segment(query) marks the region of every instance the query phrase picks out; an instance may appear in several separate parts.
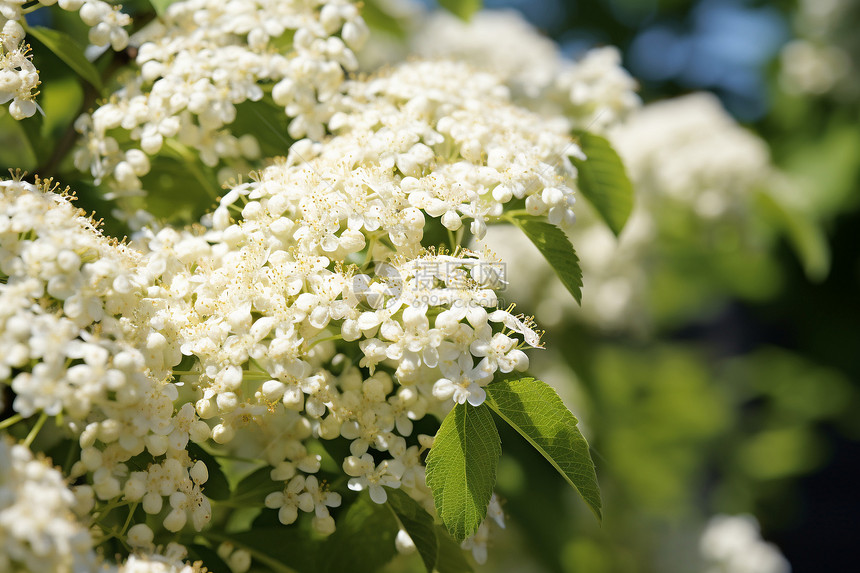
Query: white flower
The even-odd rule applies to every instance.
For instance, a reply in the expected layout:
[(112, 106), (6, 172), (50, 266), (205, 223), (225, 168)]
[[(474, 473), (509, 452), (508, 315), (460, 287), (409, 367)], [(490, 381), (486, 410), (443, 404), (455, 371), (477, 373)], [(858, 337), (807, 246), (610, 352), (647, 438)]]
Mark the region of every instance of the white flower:
[(344, 461), (344, 470), (348, 475), (353, 476), (348, 482), (349, 489), (355, 491), (362, 491), (367, 489), (372, 500), (379, 505), (387, 502), (387, 494), (384, 487), (399, 488), (401, 483), (400, 479), (405, 469), (400, 462), (393, 460), (384, 460), (378, 464), (374, 464), (373, 457), (369, 454), (363, 454), (359, 459), (351, 456)]
[[(227, 3), (216, 0), (187, 0), (172, 3), (158, 21), (141, 31), (132, 41), (139, 44), (136, 60), (140, 73), (131, 77), (110, 100), (75, 124), (84, 137), (75, 161), (77, 168), (89, 171), (98, 182), (104, 179), (112, 189), (110, 196), (121, 199), (129, 217), (138, 204), (129, 199), (142, 192), (139, 178), (149, 172), (148, 160), (129, 161), (129, 153), (157, 154), (168, 139), (171, 145), (195, 149), (204, 163), (214, 167), (224, 161), (244, 172), (248, 160), (258, 160), (260, 147), (253, 134), (234, 135), (230, 129), (237, 116), (236, 106), (246, 101), (259, 101), (265, 94), (261, 84), (274, 83), (272, 97), (293, 119), (288, 132), (295, 139), (308, 135), (318, 140), (325, 134), (323, 125), (334, 113), (328, 103), (344, 79), (343, 69), (352, 70), (357, 66), (352, 49), (361, 44), (367, 29), (353, 4), (339, 1), (308, 5), (293, 2), (238, 0)], [(82, 18), (93, 27), (89, 35), (94, 43), (118, 45), (128, 40), (120, 26), (125, 22), (104, 1), (88, 0), (81, 9)], [(135, 143), (129, 150), (106, 132), (119, 128), (128, 132)], [(290, 51), (282, 54), (281, 39), (293, 33)]]
[(464, 354), (458, 354), (456, 361), (443, 360), (440, 366), (441, 372), (445, 377), (437, 380), (433, 386), (433, 394), (437, 399), (445, 400), (451, 397), (456, 403), (461, 404), (467, 402), (473, 406), (480, 406), (486, 398), (486, 392), (482, 386), (492, 380), (492, 374), (487, 373), (484, 369), (474, 366), (471, 356)]
[(418, 32), (412, 40), (413, 47), (419, 54), (432, 57), (455, 58), (496, 74), (510, 87), (515, 101), (544, 114), (564, 114), (574, 127), (591, 131), (603, 131), (616, 124), (641, 105), (641, 99), (636, 95), (637, 83), (621, 65), (620, 52), (612, 46), (589, 50), (581, 60), (573, 62), (563, 57), (557, 45), (529, 24), (518, 11), (511, 10), (481, 10), (467, 23), (443, 10), (435, 12), (417, 26)]
[(715, 573), (725, 571), (733, 573), (790, 573), (791, 567), (775, 545), (763, 541), (760, 536), (758, 523), (753, 516), (746, 515), (732, 516), (718, 515), (710, 519), (700, 539), (700, 549), (702, 556), (709, 564), (707, 571)]
[(66, 487), (64, 477), (44, 460), (36, 459), (25, 446), (13, 445), (6, 437), (0, 437), (0, 537), (4, 549), (0, 553), (0, 570), (55, 571), (88, 571), (97, 569), (97, 561), (88, 527), (77, 521), (73, 511), (76, 502), (75, 495)]

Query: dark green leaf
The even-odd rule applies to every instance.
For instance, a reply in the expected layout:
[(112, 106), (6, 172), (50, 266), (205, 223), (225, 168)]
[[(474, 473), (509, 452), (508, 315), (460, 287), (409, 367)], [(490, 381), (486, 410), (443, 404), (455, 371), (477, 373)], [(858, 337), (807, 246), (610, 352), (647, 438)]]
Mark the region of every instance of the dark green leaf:
[(577, 302), (581, 304), (582, 274), (576, 253), (565, 233), (555, 226), (531, 217), (518, 217), (513, 219), (514, 223), (519, 227), (538, 248)]
[(770, 193), (762, 192), (758, 195), (759, 203), (765, 211), (783, 231), (786, 235), (803, 266), (807, 277), (815, 281), (821, 281), (828, 275), (830, 267), (830, 248), (825, 233), (810, 217), (789, 206), (785, 205), (777, 200)]
[(62, 31), (39, 26), (33, 26), (26, 29), (27, 33), (40, 42), (81, 77), (101, 92), (102, 86), (100, 74), (93, 64), (85, 56), (83, 50), (72, 37)]
[(338, 518), (336, 531), (326, 540), (321, 556), (325, 564), (320, 570), (332, 573), (341, 573), (347, 571), (351, 573), (373, 573), (378, 571), (396, 555), (395, 538), (399, 529), (396, 518), (386, 506), (374, 503), (365, 491), (354, 501), (344, 514)]
[(197, 561), (201, 561), (208, 571), (217, 572), (223, 571), (227, 572), (230, 570), (228, 566), (220, 557), (215, 550), (200, 544), (193, 544), (188, 546), (188, 553), (189, 561), (193, 562)]
[(441, 6), (465, 21), (467, 21), (477, 12), (483, 7), (483, 0), (438, 0), (440, 5)]
[(438, 545), (433, 518), (424, 509), (421, 505), (402, 490), (387, 488), (387, 503), (395, 514), (403, 528), (410, 536), (427, 569), (428, 573), (432, 572), (436, 565), (438, 550)]
[(497, 465), (501, 452), (500, 438), (488, 406), (484, 404), (476, 407), (466, 404), (457, 404), (446, 417), (436, 435), (434, 444), (427, 458), (426, 480), (433, 493), (436, 510), (445, 527), (457, 541), (461, 541), (475, 532), (485, 517), (495, 482)]
[(600, 493), (594, 466), (587, 443), (577, 426), (577, 419), (565, 406), (554, 389), (542, 381), (531, 378), (505, 379), (495, 381), (487, 386), (487, 403), (496, 413), (516, 430), (555, 467), (558, 472), (578, 491), (598, 519), (602, 519)]
[(452, 538), (444, 527), (437, 525), (435, 529), (438, 545), (438, 550), (436, 562), (436, 570), (439, 573), (471, 573), (473, 570), (466, 559), (460, 545)]
[(212, 531), (204, 532), (204, 536), (218, 542), (226, 541), (241, 549), (249, 552), (254, 560), (276, 573), (316, 573), (320, 572), (319, 559), (323, 542), (312, 537), (310, 533), (296, 525), (258, 528), (248, 531), (222, 534)]
[(43, 135), (45, 121), (43, 116), (37, 112), (35, 115), (17, 122), (17, 127), (19, 127), (25, 138), (36, 163), (38, 163), (43, 156), (49, 155), (54, 146), (53, 142)]
[(187, 448), (192, 459), (201, 460), (206, 464), (209, 476), (203, 487), (203, 493), (209, 498), (215, 500), (227, 500), (230, 496), (230, 490), (228, 481), (221, 468), (216, 458), (207, 452), (201, 447), (194, 443), (189, 443)]
[(271, 471), (271, 467), (264, 467), (255, 471), (241, 480), (235, 489), (229, 500), (229, 505), (236, 507), (243, 507), (250, 506), (263, 507), (266, 496), (271, 493), (282, 490), (285, 484), (273, 481), (270, 476)]
[(575, 135), (581, 148), (586, 156), (585, 161), (575, 157), (570, 157), (578, 172), (578, 186), (583, 195), (588, 199), (616, 236), (620, 234), (633, 208), (633, 189), (621, 159), (605, 138), (579, 130)]

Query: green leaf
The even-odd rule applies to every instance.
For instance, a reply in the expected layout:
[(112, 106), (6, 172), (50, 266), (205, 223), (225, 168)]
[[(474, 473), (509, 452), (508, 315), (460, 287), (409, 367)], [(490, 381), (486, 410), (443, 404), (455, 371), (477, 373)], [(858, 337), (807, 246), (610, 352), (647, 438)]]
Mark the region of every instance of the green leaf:
[(457, 404), (442, 422), (426, 461), (426, 482), (432, 491), (437, 512), (444, 525), (454, 538), (460, 542), (475, 532), (485, 517), (496, 479), (496, 469), (501, 452), (500, 438), (488, 406), (483, 405), (476, 407), (466, 404)]
[(487, 395), (486, 404), (527, 440), (579, 493), (598, 519), (602, 520), (601, 499), (594, 466), (587, 443), (577, 426), (578, 420), (565, 406), (554, 389), (544, 382), (529, 377), (515, 380), (505, 379), (494, 381), (486, 387)]
[(345, 513), (337, 521), (337, 529), (326, 541), (320, 557), (325, 560), (320, 570), (332, 573), (340, 573), (346, 571), (353, 573), (373, 573), (378, 571), (396, 555), (395, 538), (399, 529), (396, 518), (386, 506), (374, 503), (365, 491), (356, 498)]
[(585, 161), (576, 157), (571, 157), (572, 162), (578, 171), (578, 187), (582, 193), (594, 207), (616, 236), (620, 234), (633, 208), (633, 189), (621, 159), (605, 138), (583, 131), (578, 131), (574, 134), (586, 157)]
[(769, 216), (773, 218), (776, 224), (782, 228), (804, 268), (805, 273), (810, 280), (821, 281), (829, 274), (830, 266), (830, 248), (825, 234), (819, 225), (814, 222), (811, 217), (789, 206), (783, 204), (766, 191), (758, 194), (759, 203)]
[(437, 539), (433, 517), (428, 514), (421, 505), (402, 490), (387, 488), (387, 503), (398, 519), (403, 528), (410, 536), (429, 573), (431, 573), (436, 566), (439, 545)]
[(45, 46), (82, 78), (88, 82), (101, 93), (102, 87), (101, 76), (96, 68), (85, 56), (83, 50), (72, 37), (65, 33), (57, 30), (39, 26), (27, 26), (26, 32)]
[(152, 6), (158, 15), (158, 16), (163, 17), (168, 7), (179, 0), (149, 0)]
[(187, 448), (192, 459), (201, 460), (206, 464), (209, 476), (206, 482), (203, 486), (203, 493), (209, 498), (213, 500), (225, 500), (230, 498), (230, 490), (229, 483), (220, 466), (216, 458), (210, 454), (197, 444), (193, 443), (189, 443)]
[(43, 116), (37, 112), (35, 115), (18, 122), (16, 126), (20, 129), (34, 158), (34, 165), (38, 163), (43, 157), (49, 155), (55, 144), (47, 138), (44, 134), (45, 121)]
[(193, 562), (197, 561), (201, 561), (208, 571), (229, 571), (229, 567), (220, 557), (215, 550), (200, 544), (192, 544), (187, 546), (189, 561)]
[(581, 304), (582, 274), (576, 253), (565, 233), (555, 226), (531, 217), (521, 216), (512, 219), (514, 224), (518, 226), (537, 247), (552, 267), (564, 285), (577, 302)]
[(257, 563), (265, 566), (274, 573), (319, 573), (319, 557), (323, 542), (312, 537), (309, 533), (296, 525), (290, 526), (279, 525), (274, 527), (263, 527), (241, 532), (220, 533), (212, 530), (204, 532), (203, 536), (216, 542), (228, 542), (248, 552)]
[(435, 528), (438, 545), (438, 550), (436, 562), (436, 570), (439, 573), (471, 573), (473, 570), (466, 559), (462, 549), (458, 543), (453, 539), (444, 527), (437, 525)]
[(227, 503), (233, 507), (245, 507), (250, 506), (263, 507), (266, 496), (271, 493), (282, 490), (285, 485), (281, 482), (275, 482), (270, 478), (271, 467), (262, 467), (242, 479), (237, 485), (232, 495)]
[(465, 21), (469, 21), (471, 17), (483, 7), (483, 0), (438, 0), (439, 5)]

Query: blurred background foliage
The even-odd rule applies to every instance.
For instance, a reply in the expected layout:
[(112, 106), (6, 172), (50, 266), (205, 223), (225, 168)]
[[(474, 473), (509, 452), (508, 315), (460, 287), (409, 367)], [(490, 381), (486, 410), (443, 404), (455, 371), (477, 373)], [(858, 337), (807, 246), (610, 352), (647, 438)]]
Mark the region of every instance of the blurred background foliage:
[[(485, 0), (485, 8), (515, 8), (573, 58), (592, 46), (618, 45), (646, 103), (703, 89), (715, 93), (729, 112), (767, 142), (775, 164), (802, 199), (803, 219), (826, 237), (826, 246), (803, 240), (804, 233), (775, 233), (765, 248), (751, 248), (729, 220), (705, 232), (681, 212), (662, 217), (656, 253), (644, 266), (649, 329), (607, 333), (570, 314), (547, 330), (545, 352), (533, 360), (533, 369), (558, 388), (590, 439), (604, 496), (605, 522), (599, 527), (577, 495), (518, 435), (506, 432), (498, 483), (509, 525), (492, 540), (486, 571), (619, 572), (669, 573), (705, 570), (697, 546), (706, 521), (715, 514), (754, 514), (765, 538), (778, 544), (796, 572), (842, 570), (855, 551), (859, 501), (855, 479), (860, 462), (860, 358), (860, 114), (857, 66), (860, 2), (829, 0), (591, 0)], [(72, 164), (73, 118), (117, 87), (83, 85), (61, 60), (33, 42), (43, 80), (41, 104), (46, 114), (19, 123), (0, 113), (0, 166), (24, 169), (75, 188), (83, 209), (109, 216), (111, 205)], [(159, 156), (143, 185), (151, 191), (149, 210), (175, 224), (193, 223), (213, 205), (223, 181), (243, 166), (196, 167), (189, 173), (182, 158), (190, 151), (174, 145)], [(265, 156), (284, 154), (290, 143), (282, 111), (240, 106), (234, 134), (255, 133)], [(366, 0), (364, 14), (370, 25), (402, 37), (407, 31), (386, 0)], [(797, 225), (765, 202), (755, 204), (757, 222), (773, 228)], [(54, 11), (57, 21), (29, 21), (82, 36), (78, 18)], [(107, 52), (93, 62), (106, 79), (130, 55)], [(839, 60), (828, 76), (808, 54), (817, 49)], [(401, 555), (388, 569), (421, 571), (419, 558)], [(105, 231), (121, 238), (129, 230), (108, 216)], [(147, 0), (124, 2), (131, 14), (150, 10)], [(537, 299), (518, 301), (521, 309), (534, 314)]]

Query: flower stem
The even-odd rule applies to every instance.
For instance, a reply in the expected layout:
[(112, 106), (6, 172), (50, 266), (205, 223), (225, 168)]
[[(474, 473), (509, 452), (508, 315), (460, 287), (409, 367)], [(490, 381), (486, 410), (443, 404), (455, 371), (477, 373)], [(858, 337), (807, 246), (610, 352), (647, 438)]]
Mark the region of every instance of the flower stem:
[(29, 448), (29, 447), (35, 439), (39, 432), (42, 428), (47, 420), (48, 416), (45, 412), (42, 412), (38, 420), (25, 439), (23, 445)]
[(0, 422), (0, 431), (7, 428), (22, 420), (24, 417), (20, 414), (16, 414)]

